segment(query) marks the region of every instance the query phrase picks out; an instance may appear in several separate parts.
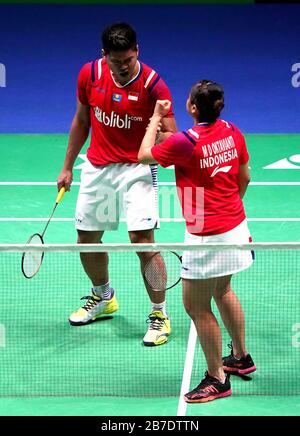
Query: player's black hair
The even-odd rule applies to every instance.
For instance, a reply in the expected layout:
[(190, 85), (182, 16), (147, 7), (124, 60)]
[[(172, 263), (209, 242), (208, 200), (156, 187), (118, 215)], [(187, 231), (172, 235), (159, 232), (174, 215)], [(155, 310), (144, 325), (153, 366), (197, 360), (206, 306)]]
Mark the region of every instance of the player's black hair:
[(129, 24), (122, 22), (116, 23), (109, 26), (103, 31), (101, 39), (102, 39), (102, 47), (105, 53), (108, 54), (112, 51), (126, 51), (131, 49), (137, 51), (137, 36), (135, 31)]
[(208, 80), (201, 80), (194, 85), (191, 90), (190, 95), (190, 103), (196, 105), (199, 112), (198, 122), (205, 122), (212, 123), (219, 117), (221, 112), (224, 107), (224, 91), (221, 85), (215, 82)]

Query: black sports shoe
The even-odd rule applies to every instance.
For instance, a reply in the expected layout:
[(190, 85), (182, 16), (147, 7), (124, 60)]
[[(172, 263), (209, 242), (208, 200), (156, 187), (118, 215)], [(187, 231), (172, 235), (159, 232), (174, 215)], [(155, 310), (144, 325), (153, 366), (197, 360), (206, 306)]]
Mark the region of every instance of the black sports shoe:
[(206, 371), (205, 377), (197, 387), (188, 393), (184, 397), (185, 401), (189, 403), (202, 403), (212, 401), (216, 399), (226, 397), (231, 395), (232, 393), (229, 377), (231, 376), (227, 375), (224, 384), (217, 379), (211, 376)]
[(226, 373), (241, 375), (244, 375), (249, 374), (255, 371), (256, 367), (252, 359), (250, 353), (246, 356), (239, 359), (236, 358), (233, 353), (233, 349), (232, 344), (228, 344), (228, 346), (231, 350), (231, 354), (229, 356), (225, 357), (222, 358), (223, 362), (223, 368)]

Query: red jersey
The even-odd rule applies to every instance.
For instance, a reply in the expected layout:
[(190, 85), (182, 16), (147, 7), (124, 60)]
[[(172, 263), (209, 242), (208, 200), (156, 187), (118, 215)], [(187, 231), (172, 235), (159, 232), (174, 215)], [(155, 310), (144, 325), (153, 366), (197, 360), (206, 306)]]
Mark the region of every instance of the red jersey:
[[(165, 83), (155, 71), (143, 63), (139, 62), (139, 73), (129, 82), (123, 86), (117, 85), (104, 58), (84, 65), (79, 74), (78, 78), (77, 95), (81, 104), (90, 106), (91, 129), (92, 128), (90, 145), (87, 151), (87, 156), (90, 162), (95, 165), (104, 165), (114, 163), (136, 163), (138, 151), (157, 100), (162, 99), (171, 100), (171, 94)], [(166, 117), (170, 117), (174, 115), (171, 108)]]
[(153, 156), (158, 163), (165, 167), (174, 164), (175, 168), (177, 189), (188, 231), (196, 235), (213, 235), (226, 232), (234, 228), (246, 218), (242, 200), (239, 194), (238, 177), (239, 165), (248, 163), (249, 157), (244, 137), (234, 125), (223, 120), (218, 120), (212, 124), (201, 123), (186, 131), (176, 133), (163, 142), (154, 146), (151, 151)]

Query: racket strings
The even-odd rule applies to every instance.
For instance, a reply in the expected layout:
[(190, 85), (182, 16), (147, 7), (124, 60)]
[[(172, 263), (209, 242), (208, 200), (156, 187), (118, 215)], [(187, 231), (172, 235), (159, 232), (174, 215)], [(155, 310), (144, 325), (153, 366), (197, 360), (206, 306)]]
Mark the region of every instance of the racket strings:
[(144, 274), (145, 274), (146, 281), (150, 284), (153, 289), (162, 290), (167, 288), (168, 275), (164, 259), (161, 254), (155, 254), (150, 260), (146, 266)]
[[(44, 256), (44, 252), (31, 252), (27, 251), (22, 254), (21, 266), (22, 272), (25, 277), (29, 279), (35, 276), (39, 270), (41, 266)], [(65, 187), (63, 186), (60, 190), (57, 196), (56, 201), (51, 214), (42, 233), (43, 234), (36, 233), (31, 236), (28, 241), (26, 245), (40, 245), (44, 244), (43, 237), (50, 222), (54, 214), (56, 208), (58, 204), (62, 199), (65, 192)]]
[(42, 261), (42, 257), (43, 253), (39, 254), (40, 253), (31, 253), (29, 252), (25, 254), (23, 262), (23, 267), (24, 271), (28, 277), (34, 276), (39, 269)]
[(156, 254), (152, 256), (146, 265), (144, 271), (144, 276), (146, 281), (150, 286), (153, 290), (160, 291), (164, 291), (171, 288), (177, 284), (180, 280), (181, 274), (181, 259), (176, 253), (172, 252), (162, 252)]
[[(36, 252), (34, 251), (27, 251), (23, 253), (22, 260), (22, 270), (24, 275), (28, 278), (32, 278), (38, 271), (40, 267), (43, 260), (44, 253), (41, 251)], [(27, 243), (29, 245), (39, 245), (43, 244), (43, 240), (40, 234), (36, 234), (32, 235)]]

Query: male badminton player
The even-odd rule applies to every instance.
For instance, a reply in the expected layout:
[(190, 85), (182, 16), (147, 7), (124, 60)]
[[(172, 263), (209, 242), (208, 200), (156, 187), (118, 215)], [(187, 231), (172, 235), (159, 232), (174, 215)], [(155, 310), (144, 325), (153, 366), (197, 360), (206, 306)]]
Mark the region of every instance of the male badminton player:
[[(154, 243), (154, 229), (158, 227), (157, 194), (157, 167), (139, 163), (137, 159), (138, 150), (157, 99), (171, 99), (170, 91), (156, 71), (138, 60), (138, 48), (135, 30), (127, 23), (116, 23), (105, 29), (102, 35), (102, 58), (84, 65), (79, 74), (77, 92), (77, 111), (73, 120), (63, 169), (58, 178), (58, 188), (64, 185), (68, 191), (72, 181), (72, 170), (75, 160), (88, 137), (91, 126), (91, 141), (87, 153), (87, 160), (82, 171), (81, 184), (76, 207), (76, 226), (79, 243), (96, 243), (101, 242), (104, 232), (117, 229), (119, 221), (119, 212), (124, 206), (130, 240), (134, 243)], [(112, 314), (119, 309), (116, 296), (109, 280), (107, 253), (81, 253), (81, 261), (85, 271), (92, 282), (92, 290), (85, 304), (72, 314), (68, 320), (72, 326), (82, 326), (97, 320), (100, 316)], [(171, 330), (165, 302), (165, 292), (155, 292), (146, 284), (147, 291), (152, 304), (147, 333), (143, 339), (144, 345), (153, 346), (165, 343)], [(171, 107), (162, 119), (161, 140), (177, 129)], [(152, 253), (138, 253), (142, 270)]]

